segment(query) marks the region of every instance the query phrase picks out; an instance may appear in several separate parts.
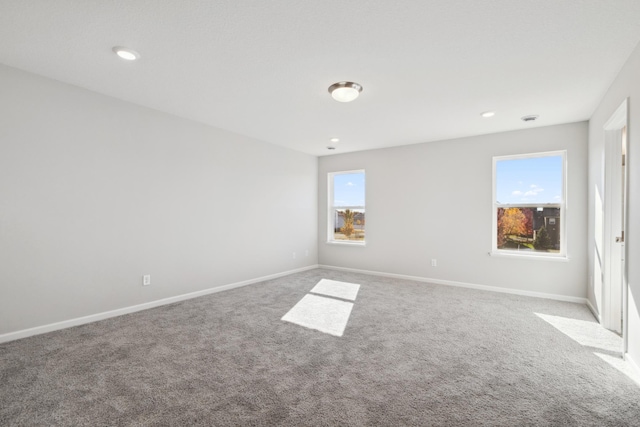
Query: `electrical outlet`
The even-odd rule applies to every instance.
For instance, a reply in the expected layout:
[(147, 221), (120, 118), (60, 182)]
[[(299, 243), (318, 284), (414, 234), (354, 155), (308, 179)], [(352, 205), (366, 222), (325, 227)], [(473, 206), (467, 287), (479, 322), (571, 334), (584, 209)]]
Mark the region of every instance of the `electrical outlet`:
[(305, 250), (305, 257), (308, 257), (309, 255), (309, 250), (307, 250), (309, 249)]
[(293, 254), (292, 258), (295, 259), (296, 259), (296, 252), (293, 252)]
[(144, 275), (143, 278), (143, 286), (147, 286), (151, 284), (151, 276), (149, 275)]
[(432, 267), (436, 267), (437, 265), (437, 259), (431, 259), (431, 265)]

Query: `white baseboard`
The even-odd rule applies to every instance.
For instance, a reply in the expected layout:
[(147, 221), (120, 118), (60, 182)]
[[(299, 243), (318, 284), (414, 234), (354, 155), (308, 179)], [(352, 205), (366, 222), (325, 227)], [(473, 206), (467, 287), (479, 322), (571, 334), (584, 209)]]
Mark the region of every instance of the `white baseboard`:
[(234, 283), (176, 296), (118, 309), (63, 321), (31, 328), (8, 333), (0, 335), (0, 343), (7, 342), (32, 336), (102, 320), (109, 318), (140, 311), (156, 307), (186, 300), (223, 291), (253, 284), (281, 277), (300, 272), (318, 268), (318, 264), (314, 265), (256, 278)]
[(600, 315), (593, 305), (589, 299), (587, 299), (586, 302), (586, 304), (589, 309), (600, 324), (602, 324), (602, 320)]
[(624, 358), (628, 365), (631, 367), (635, 374), (635, 378), (633, 378), (638, 384), (640, 387), (640, 367), (632, 358), (629, 354), (630, 353), (625, 353), (625, 358)]
[(391, 278), (396, 278), (436, 284), (474, 289), (511, 294), (534, 297), (577, 303), (582, 304), (587, 304), (587, 298), (574, 297), (556, 294), (551, 294), (532, 291), (513, 289), (491, 286), (438, 279), (434, 279), (421, 277), (374, 271), (324, 265), (319, 265), (319, 268), (323, 268), (340, 271), (352, 272)]

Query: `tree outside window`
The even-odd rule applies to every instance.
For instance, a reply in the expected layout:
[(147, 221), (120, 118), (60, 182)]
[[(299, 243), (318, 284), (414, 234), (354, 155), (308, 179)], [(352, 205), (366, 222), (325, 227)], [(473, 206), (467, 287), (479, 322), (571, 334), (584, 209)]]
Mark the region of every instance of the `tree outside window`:
[(562, 256), (566, 254), (566, 244), (564, 224), (565, 210), (565, 173), (566, 151), (499, 157), (494, 158), (494, 241), (493, 252), (513, 252), (537, 255)]
[(328, 174), (329, 205), (328, 216), (328, 241), (335, 243), (365, 243), (365, 237), (365, 173), (363, 169), (356, 171), (336, 172)]

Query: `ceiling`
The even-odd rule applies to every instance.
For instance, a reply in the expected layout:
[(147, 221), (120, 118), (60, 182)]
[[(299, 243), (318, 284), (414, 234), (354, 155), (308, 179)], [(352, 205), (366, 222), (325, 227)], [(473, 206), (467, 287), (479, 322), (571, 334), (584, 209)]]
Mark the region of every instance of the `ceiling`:
[[(0, 63), (59, 80), (114, 97), (314, 155), (325, 155), (587, 120), (640, 39), (640, 0), (491, 0), (339, 0), (308, 1), (292, 0), (122, 0), (100, 1), (68, 0), (18, 0), (0, 2)], [(346, 104), (335, 102), (326, 90), (333, 83), (344, 80), (359, 82), (365, 89), (356, 101)], [(128, 63), (115, 56), (111, 49), (118, 44), (139, 51), (140, 60)], [(334, 152), (326, 149), (331, 137), (341, 138)], [(519, 117), (532, 114), (541, 115), (536, 122), (522, 122)], [(490, 109), (497, 114), (488, 120), (479, 114)]]

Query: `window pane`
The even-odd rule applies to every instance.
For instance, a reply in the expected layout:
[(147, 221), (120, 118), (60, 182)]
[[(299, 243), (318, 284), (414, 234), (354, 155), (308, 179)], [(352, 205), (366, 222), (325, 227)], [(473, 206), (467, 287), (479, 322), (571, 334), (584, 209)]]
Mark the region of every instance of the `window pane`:
[(365, 209), (333, 209), (334, 221), (334, 231), (333, 229), (334, 240), (363, 241), (365, 240)]
[(563, 199), (563, 157), (559, 155), (551, 156), (498, 160), (496, 164), (496, 203), (503, 204), (532, 203), (560, 203)]
[(348, 241), (356, 243), (364, 243), (365, 239), (365, 171), (350, 171), (348, 172), (337, 172), (328, 174), (329, 178), (330, 188), (334, 191), (330, 195), (330, 203), (328, 215), (328, 237), (329, 241)]
[(333, 206), (365, 206), (365, 176), (364, 172), (355, 173), (335, 174), (333, 186), (334, 191), (333, 198)]
[(497, 249), (524, 251), (558, 253), (561, 247), (560, 236), (560, 215), (561, 211), (560, 207), (541, 207), (537, 208), (512, 206), (508, 208), (497, 208)]

